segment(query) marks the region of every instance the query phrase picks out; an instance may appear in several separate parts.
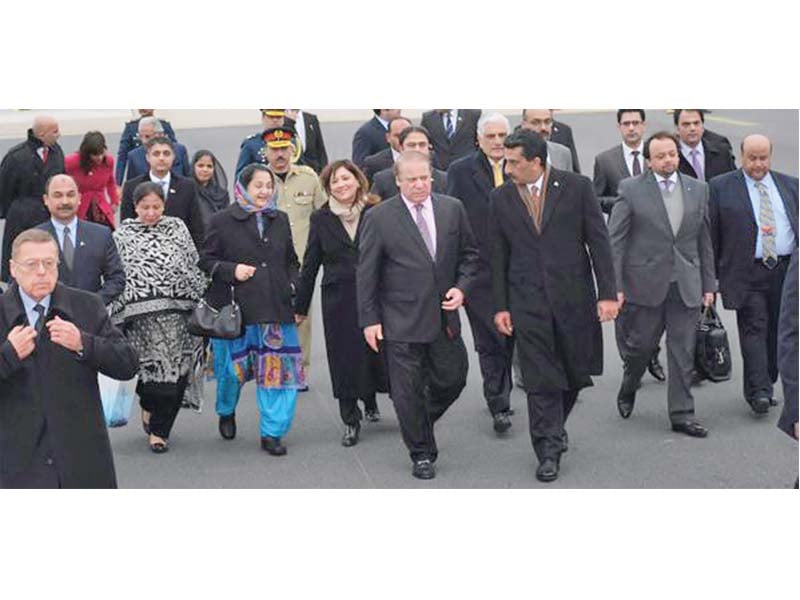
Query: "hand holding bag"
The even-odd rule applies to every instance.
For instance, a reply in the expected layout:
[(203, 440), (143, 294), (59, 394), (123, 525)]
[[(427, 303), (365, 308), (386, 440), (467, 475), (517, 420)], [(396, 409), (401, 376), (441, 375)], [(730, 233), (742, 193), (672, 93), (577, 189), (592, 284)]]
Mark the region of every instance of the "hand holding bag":
[(188, 329), (191, 334), (197, 336), (222, 339), (235, 339), (241, 336), (242, 318), (240, 307), (235, 301), (234, 286), (230, 285), (231, 302), (218, 310), (213, 308), (203, 298), (199, 301), (188, 321)]
[(112, 428), (125, 426), (128, 422), (135, 395), (138, 376), (129, 381), (119, 381), (98, 373), (98, 382), (103, 410), (107, 427)]
[(713, 382), (722, 382), (731, 379), (732, 365), (730, 347), (726, 331), (713, 304), (705, 308), (702, 313), (696, 327), (695, 366), (696, 370), (707, 379)]

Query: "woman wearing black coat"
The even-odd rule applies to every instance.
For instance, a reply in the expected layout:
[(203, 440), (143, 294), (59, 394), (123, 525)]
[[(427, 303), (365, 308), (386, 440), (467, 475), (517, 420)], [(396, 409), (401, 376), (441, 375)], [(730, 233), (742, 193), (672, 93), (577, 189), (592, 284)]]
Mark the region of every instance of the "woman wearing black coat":
[(365, 177), (355, 164), (348, 160), (340, 160), (327, 167), (320, 176), (329, 198), (329, 202), (312, 215), (308, 243), (305, 254), (295, 306), (296, 320), (301, 323), (307, 316), (320, 266), (325, 266), (322, 282), (322, 310), (328, 363), (333, 387), (333, 395), (339, 400), (340, 414), (345, 426), (342, 444), (349, 447), (358, 444), (362, 414), (357, 402), (360, 398), (364, 404), (367, 421), (375, 422), (381, 419), (376, 400), (376, 392), (387, 390), (383, 360), (368, 347), (358, 323), (356, 297), (356, 273), (361, 216), (370, 206), (371, 200), (367, 197), (368, 184)]

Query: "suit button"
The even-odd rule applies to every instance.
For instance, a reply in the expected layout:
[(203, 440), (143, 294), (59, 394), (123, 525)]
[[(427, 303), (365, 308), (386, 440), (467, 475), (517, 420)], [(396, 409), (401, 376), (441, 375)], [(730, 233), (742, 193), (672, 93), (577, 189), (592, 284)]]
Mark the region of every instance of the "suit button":
[(52, 458), (48, 457), (45, 462), (47, 464), (45, 465), (51, 466), (54, 464), (54, 460)]
[(267, 263), (263, 262), (262, 261), (261, 266), (262, 268), (266, 268), (267, 267)]

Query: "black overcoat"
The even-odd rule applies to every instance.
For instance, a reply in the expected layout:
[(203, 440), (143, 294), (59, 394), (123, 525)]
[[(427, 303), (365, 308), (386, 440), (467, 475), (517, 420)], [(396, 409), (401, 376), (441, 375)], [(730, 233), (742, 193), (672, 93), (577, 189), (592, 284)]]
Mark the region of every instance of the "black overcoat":
[(312, 214), (308, 244), (305, 252), (296, 302), (296, 313), (308, 315), (319, 267), (324, 267), (321, 285), (322, 303), (322, 312), (328, 363), (332, 382), (334, 398), (363, 398), (380, 391), (387, 391), (386, 375), (383, 358), (368, 347), (358, 320), (356, 285), (356, 272), (358, 261), (358, 246), (364, 215), (371, 207), (366, 207), (362, 213), (355, 239), (351, 240), (341, 221), (326, 204), (319, 210)]
[(492, 191), (490, 197), (489, 227), (495, 312), (510, 311), (523, 372), (536, 375), (525, 379), (526, 389), (536, 391), (581, 388), (588, 376), (602, 374), (603, 362), (602, 330), (597, 315), (597, 299), (616, 300), (615, 278), (608, 233), (590, 179), (573, 173), (551, 168), (543, 211), (541, 234), (537, 231), (515, 184), (511, 181)]
[(15, 487), (32, 467), (32, 461), (39, 453), (37, 443), (45, 421), (48, 441), (61, 488), (116, 488), (115, 470), (101, 403), (97, 379), (98, 372), (119, 380), (129, 380), (138, 372), (139, 362), (136, 351), (112, 324), (98, 295), (57, 284), (46, 317), (48, 321), (57, 316), (75, 324), (81, 332), (84, 352), (82, 357), (50, 341), (47, 327), (43, 329), (33, 354), (21, 362), (6, 335), (16, 326), (28, 323), (17, 285), (13, 284), (0, 298), (0, 378), (0, 487)]

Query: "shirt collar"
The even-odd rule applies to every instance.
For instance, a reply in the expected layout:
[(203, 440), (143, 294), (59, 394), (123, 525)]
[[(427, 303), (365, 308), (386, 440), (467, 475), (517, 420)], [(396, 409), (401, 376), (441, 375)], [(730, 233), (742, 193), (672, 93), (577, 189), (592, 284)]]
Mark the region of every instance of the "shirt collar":
[(537, 181), (530, 183), (527, 184), (528, 192), (531, 193), (532, 191), (533, 186), (536, 186), (539, 193), (540, 195), (542, 191), (543, 180), (544, 178), (544, 172)]
[[(416, 204), (408, 200), (405, 196), (401, 194), (401, 198), (409, 210), (413, 212), (417, 209), (415, 208)], [(431, 205), (431, 197), (429, 196), (426, 200), (421, 203), (423, 207), (423, 211), (427, 211)]]
[(78, 219), (76, 215), (69, 223), (65, 224), (60, 222), (55, 219), (51, 218), (51, 223), (56, 231), (58, 233), (63, 235), (64, 228), (69, 227), (71, 234), (74, 235), (77, 229)]
[(656, 181), (660, 184), (665, 180), (669, 180), (672, 184), (677, 185), (678, 180), (678, 176), (677, 171), (672, 174), (669, 178), (665, 178), (659, 174), (653, 171), (654, 177), (655, 175)]
[(761, 183), (767, 188), (769, 188), (772, 182), (771, 173), (769, 170), (763, 179), (757, 182), (757, 181), (748, 175), (746, 171), (742, 168), (742, 173), (745, 179), (746, 185), (750, 188), (755, 188), (757, 183)]
[(399, 157), (400, 157), (401, 153), (390, 147), (392, 155), (393, 162), (396, 162)]
[(38, 302), (25, 293), (21, 287), (18, 287), (19, 294), (27, 315), (31, 315), (35, 312), (34, 307), (38, 304), (42, 305), (45, 309), (45, 315), (48, 312), (51, 300), (52, 294), (49, 294), (40, 301)]
[(681, 151), (684, 156), (690, 156), (692, 151), (696, 151), (699, 157), (704, 157), (704, 150), (702, 142), (698, 143), (696, 147), (693, 148), (686, 144), (682, 141), (680, 141)]
[(162, 179), (158, 178), (152, 171), (149, 171), (149, 176), (152, 182), (162, 184), (160, 183), (165, 182), (169, 185), (171, 181), (171, 172), (168, 172), (166, 176)]
[(622, 145), (623, 151), (626, 156), (632, 155), (632, 152), (635, 151), (639, 152), (639, 157), (643, 157), (643, 149), (644, 145), (641, 141), (637, 148), (633, 149), (623, 142)]
[(377, 115), (375, 115), (375, 117), (380, 123), (387, 132), (389, 128), (389, 122)]

